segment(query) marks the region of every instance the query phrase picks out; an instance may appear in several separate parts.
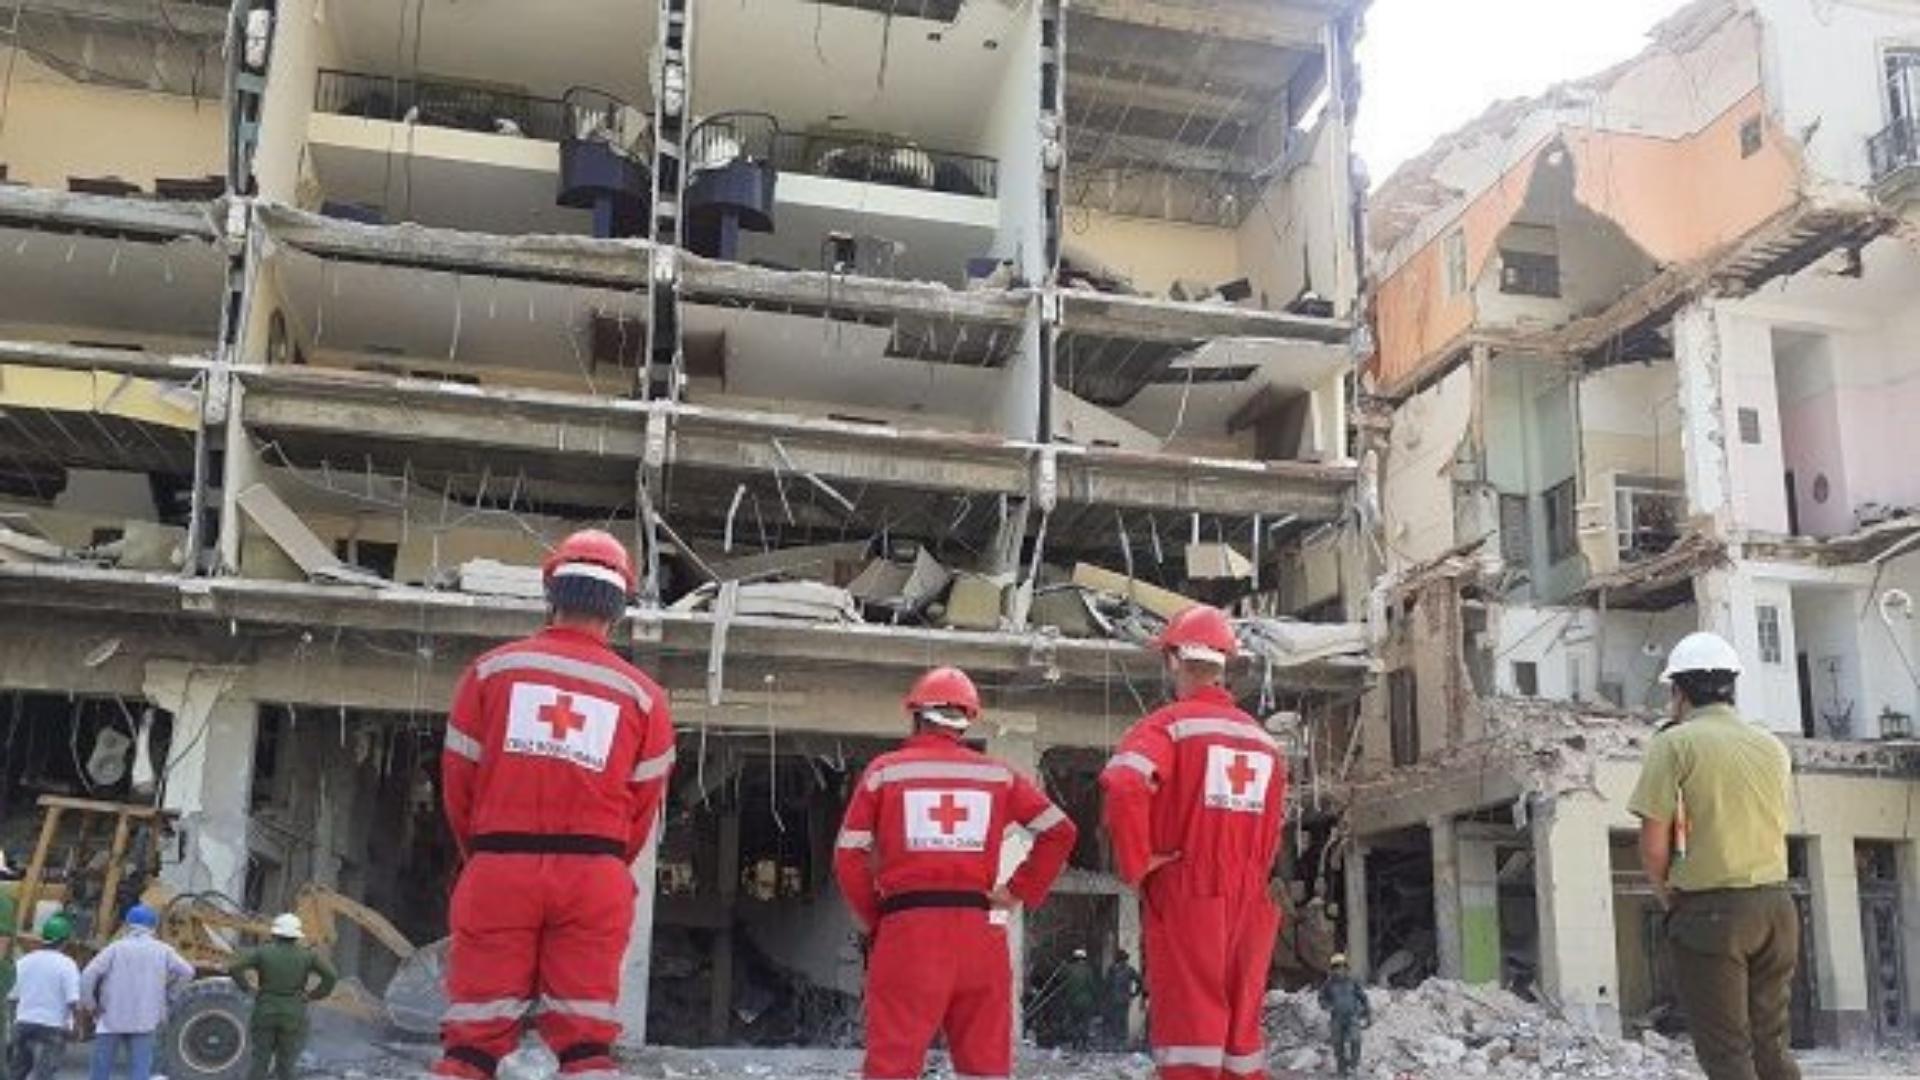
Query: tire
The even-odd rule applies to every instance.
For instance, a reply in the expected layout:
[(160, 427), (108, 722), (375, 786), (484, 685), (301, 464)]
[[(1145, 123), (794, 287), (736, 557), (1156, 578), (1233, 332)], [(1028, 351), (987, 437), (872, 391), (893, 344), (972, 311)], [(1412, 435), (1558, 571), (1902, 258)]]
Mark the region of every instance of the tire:
[(173, 1080), (240, 1080), (248, 1070), (252, 1048), (249, 1026), (253, 1001), (229, 979), (217, 978), (193, 982), (173, 1000), (157, 1056), (160, 1071)]

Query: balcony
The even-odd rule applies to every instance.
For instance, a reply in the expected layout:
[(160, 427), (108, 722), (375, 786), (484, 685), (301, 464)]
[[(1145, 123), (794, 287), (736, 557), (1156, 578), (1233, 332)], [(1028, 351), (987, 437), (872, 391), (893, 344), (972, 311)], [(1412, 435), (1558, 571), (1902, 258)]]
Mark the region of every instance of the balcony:
[(998, 164), (994, 159), (983, 156), (925, 149), (908, 140), (884, 136), (831, 132), (781, 132), (774, 139), (776, 166), (783, 172), (966, 196), (997, 198)]
[(318, 76), (316, 111), (365, 119), (390, 121), (559, 142), (566, 130), (566, 109), (562, 101), (535, 97), (510, 91), (323, 69)]
[(1920, 118), (1905, 117), (1897, 119), (1868, 141), (1868, 149), (1874, 183), (1884, 197), (1920, 194)]

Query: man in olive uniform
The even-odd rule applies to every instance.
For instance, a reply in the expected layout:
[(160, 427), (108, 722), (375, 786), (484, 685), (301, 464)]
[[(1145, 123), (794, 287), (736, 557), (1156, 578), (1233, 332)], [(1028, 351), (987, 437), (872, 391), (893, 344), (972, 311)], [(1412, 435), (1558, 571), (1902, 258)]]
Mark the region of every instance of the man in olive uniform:
[(1674, 722), (1652, 739), (1629, 809), (1642, 820), (1639, 847), (1644, 870), (1667, 911), (1666, 940), (1699, 1063), (1710, 1080), (1799, 1080), (1800, 1073), (1789, 1051), (1791, 983), (1799, 956), (1799, 924), (1794, 900), (1786, 887), (1791, 759), (1780, 739), (1743, 719), (1733, 706), (1741, 662), (1733, 647), (1717, 635), (1696, 632), (1674, 647), (1661, 678), (1670, 685)]
[[(304, 933), (299, 917), (284, 913), (273, 920), (270, 943), (241, 953), (228, 968), (228, 974), (256, 996), (249, 1027), (254, 1052), (248, 1080), (265, 1080), (272, 1066), (279, 1080), (293, 1080), (308, 1033), (307, 1004), (330, 996), (337, 982), (337, 974), (326, 959), (302, 944)], [(250, 972), (257, 980), (251, 984), (246, 977)]]

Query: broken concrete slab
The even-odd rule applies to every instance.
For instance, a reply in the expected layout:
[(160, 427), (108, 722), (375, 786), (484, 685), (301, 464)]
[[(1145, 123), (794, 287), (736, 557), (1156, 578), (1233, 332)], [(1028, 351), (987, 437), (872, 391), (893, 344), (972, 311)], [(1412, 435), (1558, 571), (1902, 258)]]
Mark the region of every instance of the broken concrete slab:
[(0, 553), (0, 562), (49, 562), (67, 559), (69, 555), (65, 548), (47, 539), (32, 526), (27, 515), (0, 515)]
[(1030, 624), (1041, 627), (1053, 627), (1066, 637), (1085, 638), (1111, 636), (1111, 627), (1090, 603), (1086, 592), (1075, 584), (1036, 590), (1030, 614)]
[(942, 625), (958, 629), (992, 630), (1000, 628), (1005, 608), (1005, 594), (1012, 582), (1011, 575), (985, 575), (962, 573), (956, 577), (947, 599)]
[(710, 563), (717, 579), (752, 582), (764, 579), (802, 579), (837, 585), (850, 579), (867, 557), (870, 544), (863, 540), (778, 549), (761, 554)]
[(916, 615), (948, 588), (954, 575), (921, 547), (910, 565), (887, 559), (875, 559), (848, 587), (848, 591), (862, 603), (886, 609), (897, 615)]
[(236, 500), (243, 510), (311, 580), (330, 583), (376, 586), (388, 584), (377, 575), (349, 566), (336, 557), (326, 545), (270, 487), (262, 483), (243, 490)]
[(1076, 564), (1072, 581), (1079, 586), (1126, 599), (1163, 619), (1169, 619), (1200, 603), (1193, 599), (1125, 575), (1086, 563)]
[(485, 595), (508, 596), (543, 600), (545, 594), (542, 570), (538, 567), (509, 564), (492, 559), (480, 558), (467, 561), (457, 569), (457, 586), (460, 591)]
[(740, 584), (735, 614), (745, 617), (759, 616), (797, 619), (819, 622), (861, 622), (857, 606), (846, 589), (809, 581)]
[(1188, 577), (1197, 580), (1252, 580), (1254, 563), (1227, 544), (1215, 542), (1187, 543), (1185, 554)]

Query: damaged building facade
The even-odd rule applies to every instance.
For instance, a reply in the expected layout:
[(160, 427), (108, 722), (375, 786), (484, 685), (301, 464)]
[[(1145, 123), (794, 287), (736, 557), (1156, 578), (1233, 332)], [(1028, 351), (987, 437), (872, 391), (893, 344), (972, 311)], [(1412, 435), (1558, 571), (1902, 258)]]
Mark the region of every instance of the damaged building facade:
[(1660, 1027), (1678, 1022), (1652, 894), (1639, 873), (1626, 799), (1667, 694), (1656, 678), (1668, 648), (1696, 628), (1724, 634), (1745, 659), (1741, 709), (1788, 740), (1797, 764), (1791, 862), (1805, 933), (1794, 1020), (1796, 1044), (1853, 1045), (1911, 1037), (1920, 1011), (1920, 855), (1911, 810), (1920, 785), (1920, 672), (1913, 597), (1920, 588), (1920, 491), (1909, 466), (1906, 404), (1920, 383), (1920, 247), (1915, 178), (1920, 175), (1920, 13), (1899, 3), (1698, 0), (1658, 26), (1645, 53), (1600, 75), (1496, 107), (1399, 171), (1369, 199), (1376, 346), (1358, 412), (1368, 489), (1379, 491), (1383, 676), (1367, 707), (1348, 819), (1348, 942), (1377, 977), (1403, 980), (1429, 971), (1533, 992), (1602, 1027)]
[[(0, 775), (0, 847), (30, 847), (38, 794), (137, 798), (151, 786), (180, 822), (163, 873), (176, 888), (271, 912), (317, 881), (384, 911), (416, 943), (440, 938), (455, 861), (438, 810), (437, 765), (452, 680), (476, 653), (540, 625), (538, 563), (549, 543), (585, 524), (630, 536), (646, 579), (620, 647), (672, 689), (680, 758), (657, 858), (644, 863), (622, 1012), (635, 1042), (830, 1042), (857, 1034), (858, 943), (830, 881), (833, 837), (850, 778), (901, 735), (900, 694), (924, 665), (963, 664), (987, 690), (989, 750), (1039, 775), (1086, 836), (1055, 903), (1027, 920), (1023, 972), (1042, 980), (1071, 948), (1139, 950), (1136, 903), (1110, 874), (1097, 825), (1096, 774), (1117, 737), (1161, 692), (1146, 637), (1195, 598), (1230, 604), (1245, 618), (1245, 700), (1321, 761), (1345, 748), (1370, 677), (1350, 400), (1361, 259), (1351, 149), (1360, 0), (754, 0), (575, 0), (531, 19), (520, 3), (388, 0), (18, 2), (0, 135), (0, 629), (7, 749)], [(348, 929), (337, 960), (377, 991), (393, 962)], [(1318, 773), (1302, 787), (1302, 852), (1329, 851)], [(1300, 900), (1328, 891), (1322, 855), (1290, 870)]]

